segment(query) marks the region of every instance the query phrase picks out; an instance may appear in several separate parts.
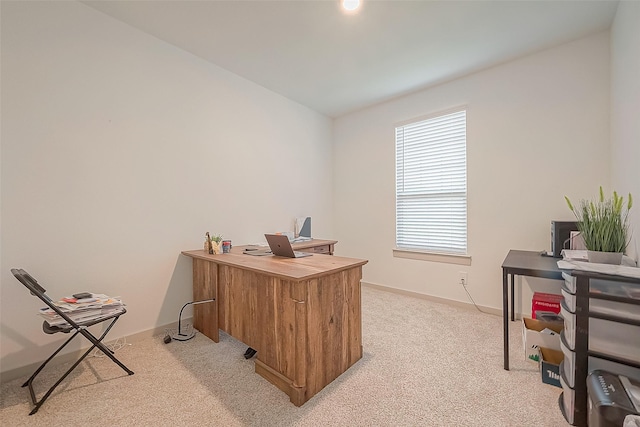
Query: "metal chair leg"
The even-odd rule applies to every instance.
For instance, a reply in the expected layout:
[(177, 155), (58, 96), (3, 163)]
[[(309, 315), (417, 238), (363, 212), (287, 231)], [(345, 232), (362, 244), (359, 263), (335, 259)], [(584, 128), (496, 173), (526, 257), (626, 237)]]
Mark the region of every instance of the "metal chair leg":
[[(129, 375), (133, 375), (135, 373), (129, 369), (112, 354), (114, 353), (101, 342), (119, 318), (116, 316), (99, 338), (97, 338), (92, 334), (83, 326), (78, 328), (74, 334), (47, 359), (21, 387), (28, 386), (32, 401), (35, 406), (29, 414), (34, 415), (62, 381), (79, 365), (94, 348), (98, 348), (114, 362), (118, 365)], [(33, 381), (49, 361), (53, 359), (70, 341), (79, 334), (85, 336), (93, 345), (67, 370), (45, 394), (39, 401), (37, 399), (33, 385)]]

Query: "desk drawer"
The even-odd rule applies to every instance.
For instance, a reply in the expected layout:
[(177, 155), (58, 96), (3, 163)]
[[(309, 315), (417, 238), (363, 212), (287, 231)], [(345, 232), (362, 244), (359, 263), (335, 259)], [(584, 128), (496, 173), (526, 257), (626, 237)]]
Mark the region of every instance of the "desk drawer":
[(298, 251), (310, 253), (325, 254), (331, 254), (331, 250), (330, 245), (320, 245), (322, 246), (318, 246), (306, 248), (297, 249), (300, 250)]
[[(588, 374), (595, 370), (603, 370), (620, 375), (623, 375), (634, 379), (640, 382), (640, 369), (630, 366), (595, 357), (589, 356), (588, 359), (588, 367), (587, 372)], [(571, 388), (575, 388), (575, 361), (576, 357), (575, 352), (567, 348), (561, 340), (561, 350), (564, 355), (563, 361), (561, 362), (560, 371), (564, 373), (564, 379), (566, 384)]]
[[(621, 316), (626, 318), (635, 320), (640, 322), (640, 305), (637, 305), (620, 302), (590, 298), (589, 301), (589, 309), (590, 313), (614, 316)], [(570, 313), (575, 314), (576, 308), (576, 296), (570, 293), (564, 285), (561, 289), (561, 291), (566, 307)]]
[[(623, 358), (634, 361), (640, 362), (640, 326), (631, 325), (597, 318), (589, 318), (589, 350), (598, 352), (616, 357)], [(575, 314), (569, 312), (564, 300), (561, 304), (561, 315), (564, 320), (564, 328), (562, 333), (570, 350), (575, 350), (576, 328)]]
[[(593, 293), (623, 297), (623, 298), (640, 299), (640, 285), (633, 283), (622, 283), (617, 281), (597, 279), (589, 279), (589, 290)], [(562, 272), (562, 276), (564, 280), (564, 290), (570, 294), (575, 295), (576, 291), (576, 277), (572, 276), (566, 272)]]
[(561, 372), (560, 379), (561, 385), (563, 390), (562, 395), (562, 402), (564, 409), (564, 413), (566, 420), (569, 424), (573, 425), (574, 421), (575, 399), (575, 390), (567, 385)]

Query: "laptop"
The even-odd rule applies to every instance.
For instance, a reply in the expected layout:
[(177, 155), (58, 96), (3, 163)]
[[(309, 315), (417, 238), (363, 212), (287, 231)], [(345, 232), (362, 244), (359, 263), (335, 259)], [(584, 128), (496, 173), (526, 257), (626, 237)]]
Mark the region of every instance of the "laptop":
[(273, 255), (291, 258), (299, 258), (313, 255), (310, 253), (302, 252), (298, 251), (294, 251), (288, 238), (286, 235), (265, 234), (265, 237), (273, 254)]

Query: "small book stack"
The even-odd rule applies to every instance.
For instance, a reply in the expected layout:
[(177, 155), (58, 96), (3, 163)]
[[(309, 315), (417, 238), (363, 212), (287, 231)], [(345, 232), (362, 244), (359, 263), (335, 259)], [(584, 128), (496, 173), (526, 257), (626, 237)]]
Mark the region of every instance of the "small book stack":
[[(62, 298), (60, 301), (51, 302), (73, 321), (79, 323), (86, 322), (122, 312), (124, 305), (119, 297), (112, 297), (102, 294), (91, 294), (91, 297), (79, 299), (71, 297)], [(47, 323), (51, 326), (65, 327), (69, 325), (66, 320), (49, 307), (46, 307), (39, 310), (39, 315), (45, 319)]]

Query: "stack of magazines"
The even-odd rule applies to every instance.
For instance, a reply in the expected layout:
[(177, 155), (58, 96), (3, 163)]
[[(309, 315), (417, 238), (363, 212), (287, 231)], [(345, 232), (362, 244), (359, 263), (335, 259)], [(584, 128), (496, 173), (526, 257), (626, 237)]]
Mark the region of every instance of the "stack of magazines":
[[(59, 301), (52, 302), (55, 306), (72, 320), (77, 323), (87, 322), (124, 311), (124, 305), (119, 297), (112, 297), (102, 294), (91, 294), (91, 297), (80, 299), (69, 297), (64, 298)], [(70, 325), (50, 307), (46, 307), (39, 310), (39, 315), (45, 319), (47, 323), (51, 326), (65, 327)]]

